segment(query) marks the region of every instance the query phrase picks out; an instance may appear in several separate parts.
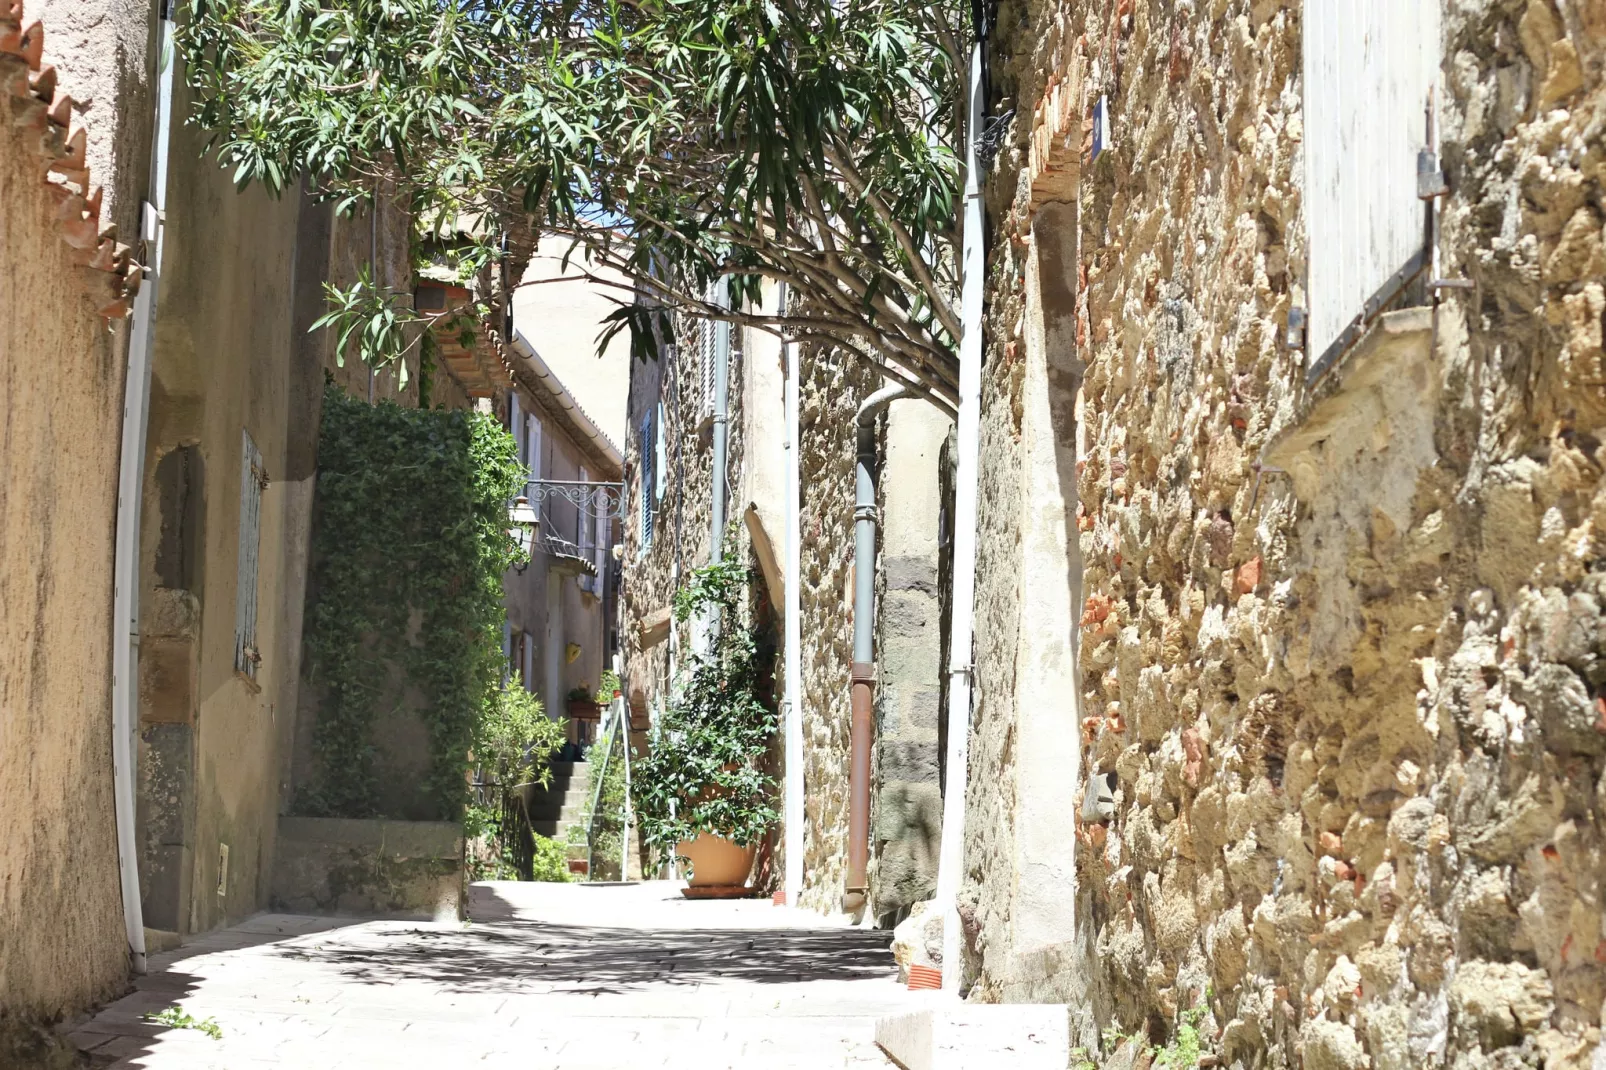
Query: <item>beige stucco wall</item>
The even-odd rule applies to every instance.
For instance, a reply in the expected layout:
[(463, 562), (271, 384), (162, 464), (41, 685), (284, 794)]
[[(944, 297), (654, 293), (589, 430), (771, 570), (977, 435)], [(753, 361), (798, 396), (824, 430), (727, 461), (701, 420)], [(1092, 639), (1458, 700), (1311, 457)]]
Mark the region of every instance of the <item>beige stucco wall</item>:
[(522, 333), (588, 416), (616, 447), (622, 447), (625, 438), (628, 392), (625, 385), (631, 375), (628, 330), (616, 335), (601, 354), (596, 344), (607, 316), (633, 299), (633, 290), (623, 275), (587, 261), (582, 250), (574, 251), (566, 268), (563, 262), (568, 244), (557, 235), (545, 235), (513, 296), (515, 329)]
[[(187, 859), (190, 894), (178, 931), (201, 931), (245, 916), (265, 905), (278, 803), (281, 723), (293, 717), (295, 694), (287, 660), (300, 654), (286, 639), (300, 615), (305, 578), (305, 554), (287, 559), (281, 548), (304, 543), (312, 472), (291, 470), (291, 398), (304, 407), (307, 390), (294, 376), (322, 378), (318, 364), (293, 369), (291, 357), (301, 340), (293, 329), (291, 284), (301, 201), (292, 195), (276, 200), (255, 187), (240, 194), (214, 161), (201, 158), (198, 131), (175, 125), (170, 166), (167, 245), (155, 343), (142, 546), (144, 630), (163, 631), (150, 615), (174, 595), (157, 589), (156, 550), (165, 520), (154, 470), (162, 457), (177, 446), (197, 446), (203, 467), (198, 583), (191, 592), (199, 605), (189, 650), (193, 660), (191, 806)], [(259, 551), (257, 644), (263, 658), (254, 684), (234, 668), (243, 432), (250, 432), (270, 480), (262, 496)], [(230, 848), (225, 894), (219, 894), (220, 845)], [(316, 432), (297, 411), (297, 434)], [(147, 746), (140, 755), (148, 765), (157, 759)]]
[[(0, 853), (0, 1057), (5, 1057), (8, 1018), (54, 1018), (116, 993), (124, 981), (127, 963), (113, 819), (111, 736), (112, 564), (127, 323), (108, 325), (97, 317), (104, 277), (76, 266), (60, 236), (53, 201), (44, 193), (38, 159), (23, 146), (27, 132), (13, 126), (12, 97), (0, 92), (0, 301), (8, 312), (0, 318), (0, 453), (7, 475), (0, 497), (0, 793), (6, 815)], [(19, 69), (0, 56), (6, 76)]]
[[(1303, 355), (1284, 346), (1281, 326), (1302, 282), (1300, 4), (1221, 2), (1171, 10), (1076, 3), (1034, 8), (995, 68), (996, 91), (1030, 105), (1079, 52), (1095, 93), (1108, 93), (1116, 148), (1082, 173), (1073, 238), (1019, 223), (1027, 189), (1020, 124), (991, 181), (995, 240), (985, 407), (977, 699), (967, 851), (968, 971), (974, 998), (1071, 999), (1080, 1021), (1164, 1041), (1185, 1009), (1199, 1007), (1208, 1050), (1247, 1066), (1591, 1065), (1606, 991), (1599, 881), (1602, 745), (1599, 738), (1602, 437), (1599, 177), (1592, 131), (1606, 28), (1592, 7), (1445, 5), (1443, 274), (1473, 280), (1474, 291), (1446, 291), (1436, 319), (1393, 320), (1386, 343), (1357, 353), (1358, 377), (1341, 376), (1337, 423), (1288, 458), (1293, 477), (1255, 473), (1253, 461), (1322, 417), (1303, 386)], [(1034, 396), (1063, 411), (1078, 402), (1050, 373), (1069, 354), (1081, 390), (1074, 488), (1082, 580), (1080, 761), (1114, 788), (1109, 821), (1083, 810), (1073, 850), (1075, 911), (1053, 959), (1022, 960), (1019, 822), (1044, 796), (1021, 790), (1023, 708), (1042, 699), (1015, 678), (1027, 641), (1020, 567), (1045, 529), (1031, 478)], [(1075, 295), (1067, 342), (1032, 332), (1033, 273), (1049, 270)]]

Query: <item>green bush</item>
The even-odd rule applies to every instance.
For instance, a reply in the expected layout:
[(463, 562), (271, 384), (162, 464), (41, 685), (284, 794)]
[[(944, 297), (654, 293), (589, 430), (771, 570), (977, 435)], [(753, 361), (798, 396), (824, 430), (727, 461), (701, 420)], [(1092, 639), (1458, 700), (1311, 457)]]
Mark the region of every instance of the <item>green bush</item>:
[(535, 833), (532, 857), (532, 880), (539, 882), (568, 882), (573, 879), (568, 867), (566, 845), (558, 840)]

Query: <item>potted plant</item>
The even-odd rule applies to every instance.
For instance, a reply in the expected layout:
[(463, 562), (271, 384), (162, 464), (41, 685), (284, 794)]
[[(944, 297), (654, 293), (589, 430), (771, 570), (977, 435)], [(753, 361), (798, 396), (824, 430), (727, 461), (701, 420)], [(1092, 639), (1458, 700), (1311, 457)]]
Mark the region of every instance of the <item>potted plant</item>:
[(707, 649), (692, 653), (680, 687), (659, 721), (647, 754), (635, 767), (632, 788), (643, 843), (661, 857), (674, 855), (691, 864), (689, 882), (692, 888), (745, 885), (759, 843), (780, 817), (773, 803), (775, 780), (761, 768), (776, 729), (776, 714), (757, 698), (761, 672), (756, 635), (743, 619), (739, 599), (748, 582), (748, 568), (735, 559), (696, 570), (688, 586), (676, 594), (674, 608), (678, 623), (701, 613), (709, 624)]
[(566, 702), (566, 712), (571, 720), (582, 721), (591, 721), (600, 719), (600, 707), (590, 688), (584, 685), (574, 687), (568, 694)]

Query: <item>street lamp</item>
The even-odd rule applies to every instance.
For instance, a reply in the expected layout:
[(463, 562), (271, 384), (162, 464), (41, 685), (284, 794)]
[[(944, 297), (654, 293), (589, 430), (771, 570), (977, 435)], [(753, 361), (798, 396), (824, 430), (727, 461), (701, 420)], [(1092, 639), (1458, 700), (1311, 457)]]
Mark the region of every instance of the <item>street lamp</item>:
[(539, 517), (525, 496), (519, 495), (508, 508), (508, 519), (513, 526), (508, 530), (509, 536), (515, 541), (524, 559), (514, 566), (516, 572), (522, 574), (526, 569), (530, 561), (536, 527), (539, 523)]

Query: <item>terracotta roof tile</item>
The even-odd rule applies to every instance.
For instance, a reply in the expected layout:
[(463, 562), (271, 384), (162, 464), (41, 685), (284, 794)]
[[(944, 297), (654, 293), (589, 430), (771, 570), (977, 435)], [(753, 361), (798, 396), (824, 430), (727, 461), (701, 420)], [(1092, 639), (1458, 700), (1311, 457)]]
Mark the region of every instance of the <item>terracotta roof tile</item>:
[(61, 239), (75, 251), (77, 262), (104, 277), (97, 285), (104, 287), (100, 316), (119, 319), (129, 314), (142, 277), (140, 265), (132, 258), (130, 248), (117, 240), (116, 226), (101, 224), (102, 190), (91, 185), (86, 156), (87, 136), (82, 126), (73, 126), (72, 99), (60, 86), (57, 69), (43, 64), (44, 29), (41, 21), (25, 22), (22, 0), (0, 0), (0, 97), (11, 97), (15, 138), (41, 162), (40, 178), (54, 205)]

